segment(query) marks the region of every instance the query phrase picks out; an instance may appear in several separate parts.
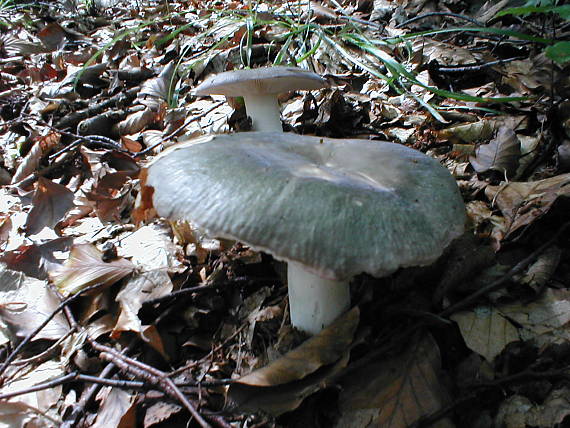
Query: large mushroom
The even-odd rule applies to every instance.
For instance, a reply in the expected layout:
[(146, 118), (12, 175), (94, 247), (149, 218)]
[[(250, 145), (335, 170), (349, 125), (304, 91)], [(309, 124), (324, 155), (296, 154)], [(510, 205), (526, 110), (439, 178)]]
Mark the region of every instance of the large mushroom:
[(339, 140), (282, 133), (251, 132), (228, 135), (205, 136), (172, 147), (157, 157), (147, 168), (145, 185), (152, 188), (152, 202), (159, 215), (169, 218), (190, 220), (213, 236), (236, 239), (288, 263), (288, 286), (292, 326), (314, 335), (349, 308), (350, 302), (349, 281), (354, 275), (364, 272), (381, 278), (401, 267), (427, 265), (436, 260), (451, 241), (463, 232), (465, 217), (464, 205), (454, 179), (438, 162), (418, 151), (393, 143), (362, 140)]
[(251, 69), (232, 70), (210, 76), (194, 89), (193, 94), (198, 95), (224, 95), (228, 97), (236, 97), (240, 96), (244, 98), (247, 114), (252, 118), (253, 129), (257, 131), (269, 131), (282, 132), (278, 99), (278, 94), (295, 90), (309, 90), (318, 89), (328, 86), (327, 80), (308, 70), (295, 67), (276, 66)]

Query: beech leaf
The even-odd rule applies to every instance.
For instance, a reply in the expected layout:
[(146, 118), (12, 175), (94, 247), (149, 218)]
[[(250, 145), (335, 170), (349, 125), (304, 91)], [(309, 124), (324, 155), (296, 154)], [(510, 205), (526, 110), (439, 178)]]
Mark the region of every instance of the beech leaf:
[(512, 129), (505, 127), (500, 127), (496, 136), (488, 144), (479, 146), (476, 150), (476, 157), (470, 157), (470, 161), (474, 169), (479, 173), (486, 172), (490, 170), (494, 170), (511, 175), (516, 171), (521, 153), (521, 147), (520, 142)]
[[(334, 427), (339, 428), (359, 428), (363, 427), (406, 428), (412, 425), (422, 417), (441, 409), (447, 400), (447, 393), (440, 381), (441, 377), (440, 373), (441, 367), (439, 348), (433, 338), (429, 335), (413, 340), (405, 351), (394, 358), (372, 362), (352, 372), (341, 381), (342, 391), (339, 399), (340, 417)], [(442, 419), (437, 423), (437, 427), (454, 427), (448, 419)]]
[(487, 306), (480, 306), (468, 311), (463, 311), (450, 316), (458, 325), (467, 346), (472, 350), (485, 358), (488, 362), (492, 363), (495, 357), (500, 354), (507, 344), (519, 340), (519, 336), (516, 327), (499, 312), (496, 308)]
[(64, 186), (53, 182), (43, 177), (39, 177), (36, 190), (33, 197), (32, 202), (33, 206), (28, 216), (25, 227), (27, 235), (33, 235), (40, 232), (45, 227), (53, 228), (65, 215), (74, 205), (74, 196), (72, 192)]

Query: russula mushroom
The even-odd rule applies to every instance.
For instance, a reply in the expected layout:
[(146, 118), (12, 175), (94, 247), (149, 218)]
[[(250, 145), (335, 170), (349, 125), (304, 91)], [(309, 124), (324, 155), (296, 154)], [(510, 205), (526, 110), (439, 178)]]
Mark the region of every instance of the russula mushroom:
[(213, 236), (236, 239), (288, 263), (288, 281), (291, 321), (294, 326), (314, 335), (349, 308), (350, 303), (349, 282), (353, 276), (363, 272), (380, 278), (402, 267), (426, 265), (436, 260), (451, 241), (463, 232), (465, 217), (464, 205), (454, 179), (437, 161), (418, 151), (393, 143), (362, 140), (339, 140), (283, 133), (248, 132), (226, 135), (205, 136), (172, 147), (161, 154), (147, 167), (145, 185), (153, 188), (152, 201), (158, 214), (168, 218), (190, 220)]
[(309, 70), (293, 67), (276, 66), (251, 69), (232, 70), (210, 76), (194, 89), (193, 95), (224, 95), (228, 97), (236, 97), (240, 96), (244, 98), (247, 114), (252, 118), (253, 129), (257, 131), (269, 131), (282, 132), (282, 127), (280, 119), (280, 111), (277, 96), (281, 93), (297, 90), (309, 90), (318, 89), (328, 86), (327, 80)]

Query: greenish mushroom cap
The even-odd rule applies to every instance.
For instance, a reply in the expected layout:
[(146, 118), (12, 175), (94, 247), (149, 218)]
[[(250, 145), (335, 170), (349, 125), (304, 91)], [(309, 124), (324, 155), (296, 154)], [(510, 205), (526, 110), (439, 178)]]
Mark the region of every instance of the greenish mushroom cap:
[(212, 236), (235, 239), (282, 260), (299, 262), (315, 273), (330, 279), (344, 279), (363, 272), (382, 277), (401, 267), (425, 265), (435, 261), (451, 241), (463, 232), (465, 217), (464, 204), (455, 181), (448, 171), (435, 160), (418, 151), (393, 143), (362, 140), (339, 140), (282, 133), (251, 132), (226, 135), (208, 136), (174, 146), (161, 154), (148, 166), (146, 185), (154, 188), (153, 203), (159, 215), (173, 219), (186, 219), (203, 228)]
[(327, 80), (318, 75), (308, 70), (296, 67), (274, 66), (276, 67), (264, 67), (253, 69), (243, 69), (224, 72), (210, 76), (194, 89), (193, 93), (196, 95), (204, 95), (215, 94), (236, 97), (251, 94), (257, 95), (262, 94), (275, 94), (297, 90), (308, 90), (319, 89), (328, 86)]

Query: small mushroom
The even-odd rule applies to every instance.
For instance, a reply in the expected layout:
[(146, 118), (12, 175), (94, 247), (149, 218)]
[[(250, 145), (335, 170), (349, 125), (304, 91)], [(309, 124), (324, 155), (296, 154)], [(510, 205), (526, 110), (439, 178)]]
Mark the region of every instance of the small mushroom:
[(438, 162), (418, 151), (393, 143), (362, 140), (339, 140), (283, 133), (250, 132), (227, 135), (206, 136), (175, 146), (159, 155), (147, 168), (146, 185), (153, 188), (152, 201), (159, 215), (173, 219), (187, 219), (207, 230), (210, 235), (238, 240), (288, 263), (288, 282), (291, 319), (293, 326), (314, 335), (350, 307), (349, 281), (354, 275), (364, 272), (381, 278), (401, 267), (427, 265), (436, 260), (451, 241), (463, 232), (465, 217), (464, 204), (454, 179)]
[(224, 95), (228, 97), (243, 96), (248, 115), (252, 118), (253, 129), (257, 131), (269, 131), (282, 132), (282, 127), (280, 119), (280, 111), (277, 96), (280, 93), (296, 90), (310, 90), (322, 88), (328, 86), (327, 80), (318, 75), (302, 68), (277, 66), (251, 69), (234, 70), (213, 75), (207, 78), (193, 90), (193, 95)]

